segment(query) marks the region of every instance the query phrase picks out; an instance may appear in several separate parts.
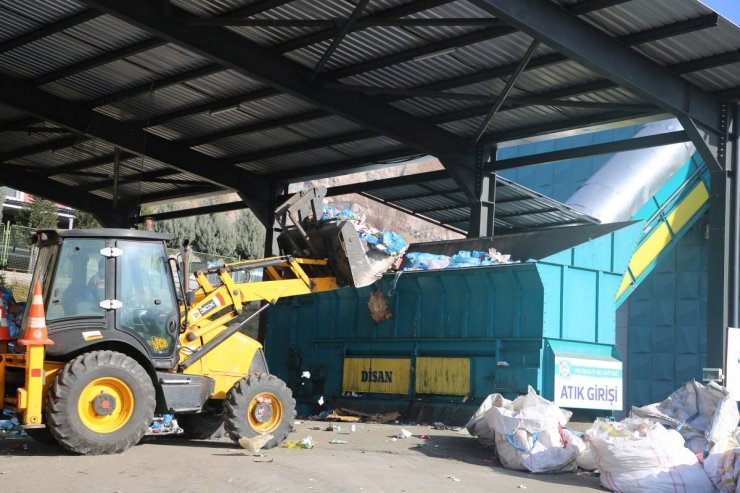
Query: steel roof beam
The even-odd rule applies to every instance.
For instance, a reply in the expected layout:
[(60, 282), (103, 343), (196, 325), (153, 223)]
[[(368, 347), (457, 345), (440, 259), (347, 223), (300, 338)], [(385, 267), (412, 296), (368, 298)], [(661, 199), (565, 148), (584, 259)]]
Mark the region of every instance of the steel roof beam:
[(209, 64), (201, 67), (179, 73), (149, 82), (88, 101), (87, 104), (91, 107), (95, 108), (112, 104), (139, 96), (143, 94), (150, 93), (175, 85), (204, 77), (214, 73), (224, 71), (223, 67), (217, 64)]
[[(184, 187), (134, 196), (126, 197), (119, 199), (119, 203), (126, 205), (135, 205), (186, 198), (191, 198), (197, 195), (203, 195), (216, 193), (223, 190), (216, 187), (205, 185), (198, 187)], [(257, 213), (250, 207), (253, 212)]]
[(642, 137), (638, 137), (617, 141), (577, 147), (500, 160), (493, 162), (491, 167), (493, 171), (497, 171), (545, 163), (550, 163), (579, 158), (654, 147), (686, 142), (690, 140), (684, 131), (678, 131)]
[(88, 140), (88, 138), (77, 135), (72, 135), (43, 142), (4, 153), (0, 155), (0, 162), (13, 161), (11, 160), (19, 159), (38, 154), (65, 148), (72, 146), (77, 143)]
[[(159, 178), (173, 174), (175, 172), (170, 169), (161, 169), (161, 170), (133, 173), (119, 177), (119, 184), (139, 182), (155, 182)], [(114, 181), (112, 178), (105, 178), (107, 179), (94, 182), (86, 183), (76, 186), (75, 188), (86, 191), (98, 190), (113, 185)], [(203, 183), (199, 182), (198, 185)]]
[(92, 9), (77, 13), (63, 19), (44, 26), (38, 29), (28, 32), (4, 42), (0, 43), (0, 52), (6, 52), (21, 46), (25, 45), (88, 21), (100, 16), (102, 14)]
[(73, 131), (99, 139), (133, 153), (148, 156), (181, 171), (203, 177), (204, 182), (209, 182), (228, 189), (252, 192), (250, 205), (257, 216), (266, 221), (269, 216), (269, 183), (261, 177), (238, 168), (225, 166), (220, 161), (185, 148), (165, 139), (152, 135), (130, 125), (98, 113), (81, 104), (71, 102), (31, 87), (22, 81), (0, 75), (0, 86), (4, 87), (0, 94), (0, 100), (6, 104), (46, 120), (52, 121)]
[(229, 164), (237, 164), (253, 162), (265, 159), (332, 146), (377, 137), (378, 133), (368, 130), (362, 130), (318, 139), (308, 140), (294, 144), (288, 145), (282, 145), (261, 150), (250, 153), (224, 158), (223, 161)]
[(105, 52), (101, 55), (83, 61), (79, 63), (73, 64), (51, 72), (43, 74), (30, 80), (29, 83), (38, 86), (57, 80), (119, 60), (129, 56), (139, 54), (165, 44), (165, 41), (156, 38), (145, 40), (119, 49)]
[[(359, 19), (359, 21), (374, 19), (385, 19), (401, 17), (411, 15), (438, 7), (452, 2), (454, 0), (421, 0), (412, 2), (385, 10)], [(338, 34), (338, 28), (333, 28), (324, 30), (281, 43), (275, 47), (275, 50), (281, 53), (289, 52), (331, 39)]]
[(260, 121), (239, 126), (209, 134), (177, 141), (181, 145), (189, 147), (194, 147), (218, 140), (238, 135), (243, 135), (285, 126), (319, 119), (323, 117), (330, 116), (330, 113), (320, 110), (315, 110), (273, 119)]
[(545, 0), (520, 0), (516, 2), (505, 0), (472, 0), (474, 4), (578, 62), (637, 94), (646, 100), (675, 115), (689, 117), (715, 132), (719, 131), (720, 119), (720, 104), (715, 98), (687, 81), (673, 74), (666, 68), (627, 48), (617, 40)]
[(1, 184), (17, 189), (26, 191), (34, 195), (77, 209), (91, 212), (99, 218), (107, 211), (112, 211), (112, 205), (110, 201), (104, 199), (88, 193), (82, 193), (65, 186), (61, 183), (27, 171), (21, 167), (4, 165), (0, 168), (11, 168), (12, 172), (3, 173)]
[(239, 104), (251, 101), (256, 101), (278, 95), (280, 91), (268, 87), (243, 93), (223, 99), (202, 103), (195, 106), (185, 108), (168, 113), (145, 118), (132, 122), (133, 125), (143, 128), (154, 127), (173, 120), (197, 114), (221, 110), (232, 107), (236, 110)]
[(577, 15), (585, 14), (597, 10), (599, 10), (615, 6), (632, 1), (630, 0), (586, 0), (581, 2), (567, 6), (566, 9), (570, 12)]
[(526, 68), (527, 65), (540, 45), (539, 41), (535, 39), (530, 45), (523, 56), (514, 72), (507, 81), (504, 88), (497, 96), (493, 104), (480, 124), (473, 139), (475, 144), (478, 143), (492, 120), (503, 105), (510, 92), (519, 78)]
[(280, 183), (291, 183), (295, 182), (322, 178), (339, 174), (354, 172), (368, 171), (394, 164), (387, 161), (395, 161), (402, 162), (408, 158), (418, 157), (415, 150), (410, 148), (401, 148), (372, 155), (355, 158), (348, 158), (322, 164), (298, 170), (292, 170), (273, 173), (265, 176), (268, 180)]
[[(368, 193), (360, 193), (360, 195), (391, 208), (405, 213), (449, 230), (463, 235), (468, 234), (466, 230), (455, 226), (450, 223), (444, 222), (427, 217), (397, 205), (393, 203), (374, 196)], [(464, 220), (457, 223), (460, 224), (465, 224)]]
[[(326, 87), (333, 89), (361, 92), (371, 95), (381, 94), (387, 96), (382, 100), (388, 102), (411, 97), (425, 97), (468, 100), (486, 103), (496, 99), (486, 96), (443, 93), (432, 89), (448, 89), (480, 82), (495, 78), (510, 76), (515, 73), (519, 65), (518, 63), (433, 83), (411, 89), (395, 88), (371, 88), (354, 85), (345, 85), (327, 81)], [(703, 16), (696, 18), (620, 37), (623, 42), (632, 43), (653, 41), (684, 33), (690, 30), (707, 27), (715, 20), (713, 16)], [(630, 112), (651, 110), (651, 107), (634, 105), (609, 108), (603, 104), (584, 102), (580, 104), (573, 102), (531, 103), (526, 101), (527, 98), (515, 98), (511, 102), (521, 101), (521, 105), (536, 105), (567, 106)], [(568, 58), (558, 53), (533, 58), (525, 67), (525, 71), (567, 61)], [(604, 89), (617, 86), (612, 81), (602, 81), (597, 87)], [(692, 66), (680, 64), (682, 70), (690, 70)], [(157, 123), (162, 123), (170, 116), (162, 116)], [(319, 118), (330, 113), (316, 113)], [(185, 115), (194, 114), (190, 111), (182, 110)], [(204, 108), (195, 108), (195, 112), (202, 112)], [(718, 59), (713, 63), (718, 63), (722, 61)], [(261, 130), (270, 127), (262, 127)]]
[[(499, 21), (493, 18), (387, 18), (375, 19), (368, 17), (355, 21), (352, 31), (364, 29), (371, 27), (489, 27), (499, 25)], [(253, 18), (239, 19), (211, 18), (186, 19), (187, 23), (192, 25), (213, 26), (269, 27), (284, 27), (288, 28), (305, 27), (339, 28), (345, 20), (341, 18), (313, 19), (277, 19), (263, 18), (257, 19)]]
[(393, 187), (399, 187), (422, 184), (426, 182), (442, 179), (450, 179), (449, 175), (445, 169), (426, 173), (420, 173), (370, 181), (370, 182), (355, 183), (330, 187), (327, 190), (327, 196), (332, 196), (373, 191), (374, 190), (385, 189)]
[[(273, 51), (225, 29), (190, 26), (162, 15), (157, 4), (146, 0), (130, 0), (124, 3), (113, 0), (84, 0), (91, 6), (146, 30), (160, 37), (213, 59), (224, 65), (312, 103), (323, 109), (347, 118), (372, 130), (446, 160), (458, 168), (455, 172), (460, 183), (471, 195), (475, 175), (472, 169), (472, 153), (466, 140), (430, 124), (426, 123), (390, 106), (383, 105), (364, 96), (349, 94), (338, 94), (309, 81), (310, 72), (304, 67), (280, 56)], [(185, 11), (178, 11), (178, 17), (188, 17)]]
[(339, 31), (333, 38), (331, 43), (315, 66), (308, 79), (312, 80), (322, 71), (324, 67), (343, 40), (369, 2), (369, 0), (358, 0), (357, 4), (350, 15), (339, 27)]
[(247, 205), (241, 201), (235, 201), (226, 203), (212, 205), (171, 211), (160, 213), (151, 214), (146, 216), (158, 221), (202, 215), (246, 209)]

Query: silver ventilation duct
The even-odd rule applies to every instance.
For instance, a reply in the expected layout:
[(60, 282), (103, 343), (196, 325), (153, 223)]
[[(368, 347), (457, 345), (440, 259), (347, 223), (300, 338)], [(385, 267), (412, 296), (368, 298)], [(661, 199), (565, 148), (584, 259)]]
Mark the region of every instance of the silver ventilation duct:
[[(609, 223), (629, 220), (649, 199), (655, 195), (674, 173), (682, 167), (695, 151), (694, 144), (685, 142), (658, 147), (620, 152), (611, 157), (604, 166), (589, 179), (566, 201), (567, 205), (599, 220), (603, 223)], [(636, 133), (635, 138), (683, 130), (677, 119), (647, 123)]]

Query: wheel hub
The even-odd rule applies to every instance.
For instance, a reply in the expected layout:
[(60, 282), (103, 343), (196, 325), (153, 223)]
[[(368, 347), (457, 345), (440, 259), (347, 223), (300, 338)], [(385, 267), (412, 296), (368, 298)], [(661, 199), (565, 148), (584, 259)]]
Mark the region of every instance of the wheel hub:
[(116, 407), (116, 402), (115, 398), (111, 395), (106, 393), (101, 393), (95, 397), (93, 401), (93, 409), (97, 415), (102, 416), (108, 416), (112, 414)]
[(271, 420), (273, 415), (273, 411), (271, 403), (269, 399), (265, 399), (267, 400), (263, 400), (256, 405), (253, 410), (253, 416), (255, 420), (260, 423), (265, 423)]

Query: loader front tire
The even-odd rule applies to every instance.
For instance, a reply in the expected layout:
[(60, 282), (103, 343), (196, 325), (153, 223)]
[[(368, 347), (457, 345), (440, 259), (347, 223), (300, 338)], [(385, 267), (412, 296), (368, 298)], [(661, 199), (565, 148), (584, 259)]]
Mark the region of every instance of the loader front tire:
[(224, 404), (224, 424), (226, 432), (233, 441), (237, 443), (240, 438), (252, 438), (264, 434), (270, 434), (273, 438), (266, 443), (262, 448), (268, 449), (279, 445), (287, 436), (290, 431), (296, 413), (295, 408), (296, 403), (291, 392), (282, 380), (273, 375), (265, 373), (251, 375), (240, 380), (230, 390)]
[(146, 371), (133, 359), (121, 353), (110, 351), (95, 351), (80, 355), (66, 364), (49, 390), (46, 413), (47, 427), (60, 445), (66, 449), (83, 455), (96, 455), (120, 453), (137, 444), (146, 432), (153, 419), (156, 398), (152, 382)]

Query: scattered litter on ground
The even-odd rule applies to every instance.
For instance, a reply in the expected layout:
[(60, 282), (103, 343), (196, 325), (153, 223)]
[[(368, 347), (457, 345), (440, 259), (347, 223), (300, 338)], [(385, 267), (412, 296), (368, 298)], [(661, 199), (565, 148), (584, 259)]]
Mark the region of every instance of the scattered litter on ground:
[(431, 436), (424, 434), (420, 436), (420, 439), (425, 440), (429, 440)]
[(301, 440), (286, 441), (282, 444), (284, 448), (294, 449), (298, 448), (299, 449), (310, 449), (314, 447), (314, 443), (311, 436), (307, 436), (307, 437)]
[(238, 440), (239, 445), (244, 449), (253, 454), (258, 453), (261, 448), (272, 439), (273, 439), (273, 435), (267, 434), (261, 434), (257, 436), (249, 438), (243, 437)]
[(165, 415), (158, 416), (154, 418), (148, 429), (147, 434), (179, 434), (183, 433), (183, 429), (179, 425), (173, 414), (163, 414)]
[(452, 475), (448, 475), (447, 478), (450, 479), (455, 482), (460, 482), (460, 479)]
[(526, 489), (527, 487), (523, 484), (519, 484), (518, 487), (520, 489)]
[(397, 437), (399, 439), (406, 439), (412, 436), (412, 433), (409, 431), (403, 428), (402, 428), (398, 434)]
[(356, 416), (347, 415), (341, 414), (335, 410), (335, 411), (326, 416), (326, 420), (331, 421), (347, 422), (351, 423), (355, 423), (360, 421), (360, 417)]
[(348, 442), (348, 441), (337, 439), (332, 439), (328, 442), (331, 444), (347, 444)]
[(432, 428), (434, 429), (441, 430), (445, 430), (449, 428), (443, 423), (441, 422), (435, 422), (432, 424)]

